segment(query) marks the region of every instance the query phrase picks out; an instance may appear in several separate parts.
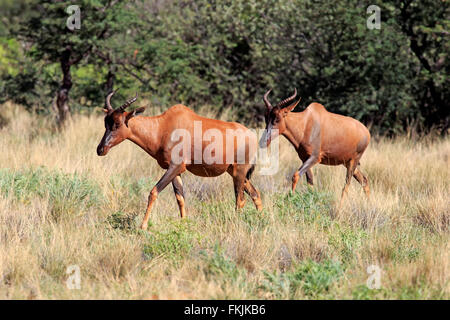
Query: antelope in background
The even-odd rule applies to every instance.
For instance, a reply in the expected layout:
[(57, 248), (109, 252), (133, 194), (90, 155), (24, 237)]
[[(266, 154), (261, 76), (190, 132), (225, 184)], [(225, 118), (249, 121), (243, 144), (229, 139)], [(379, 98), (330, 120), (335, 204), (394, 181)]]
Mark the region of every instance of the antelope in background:
[[(181, 174), (187, 170), (195, 175), (203, 177), (215, 177), (227, 172), (232, 176), (236, 199), (236, 209), (242, 208), (245, 203), (244, 192), (250, 195), (258, 211), (262, 211), (262, 204), (259, 192), (255, 189), (249, 180), (254, 167), (250, 162), (256, 155), (258, 141), (255, 134), (242, 125), (234, 122), (228, 122), (201, 117), (184, 105), (174, 105), (161, 115), (150, 117), (136, 116), (144, 112), (145, 107), (138, 108), (128, 113), (125, 109), (137, 100), (137, 96), (127, 101), (121, 106), (114, 110), (111, 105), (110, 101), (116, 90), (107, 95), (104, 111), (106, 115), (104, 121), (106, 130), (97, 150), (98, 156), (105, 156), (111, 148), (127, 139), (138, 145), (151, 156), (156, 159), (160, 167), (167, 170), (151, 191), (148, 200), (147, 209), (140, 229), (147, 230), (149, 215), (158, 195), (168, 184), (172, 183), (182, 219), (186, 215)], [(249, 137), (245, 142), (245, 163), (236, 161), (237, 155), (237, 136), (231, 145), (224, 140), (223, 148), (235, 148), (230, 150), (234, 158), (231, 164), (225, 158), (226, 150), (221, 150), (224, 158), (222, 163), (213, 163), (207, 164), (204, 160), (197, 164), (194, 157), (197, 151), (193, 149), (198, 145), (199, 141), (194, 141), (194, 121), (200, 121), (204, 130), (213, 129), (219, 131), (225, 139), (227, 130), (241, 130)], [(172, 149), (181, 142), (191, 149), (190, 159), (186, 158), (180, 163), (172, 161)], [(173, 141), (171, 135), (176, 129), (183, 129), (190, 133), (191, 141)], [(203, 151), (209, 144), (201, 139), (200, 148), (203, 156)], [(180, 154), (183, 158), (188, 156)]]
[(320, 103), (311, 103), (304, 111), (296, 113), (291, 112), (301, 100), (293, 103), (297, 93), (296, 88), (294, 94), (273, 107), (268, 98), (271, 89), (265, 93), (263, 100), (267, 108), (265, 115), (266, 128), (260, 142), (262, 148), (267, 147), (273, 139), (280, 135), (286, 137), (294, 147), (303, 163), (299, 169), (295, 172), (292, 178), (292, 189), (294, 193), (298, 180), (302, 175), (306, 174), (307, 183), (313, 186), (313, 175), (311, 168), (318, 163), (326, 165), (344, 165), (347, 169), (346, 178), (339, 205), (340, 209), (349, 186), (352, 176), (361, 184), (368, 198), (370, 193), (368, 180), (359, 169), (360, 160), (370, 141), (370, 133), (364, 125), (355, 119), (329, 112)]

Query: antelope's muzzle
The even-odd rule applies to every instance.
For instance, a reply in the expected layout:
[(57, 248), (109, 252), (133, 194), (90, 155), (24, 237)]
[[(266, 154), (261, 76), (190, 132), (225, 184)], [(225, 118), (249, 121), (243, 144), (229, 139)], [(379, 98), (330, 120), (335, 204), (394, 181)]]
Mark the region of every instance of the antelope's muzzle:
[(108, 131), (106, 131), (102, 139), (97, 148), (97, 155), (100, 156), (105, 156), (108, 152), (111, 147), (110, 145), (111, 137), (111, 133)]
[(97, 151), (97, 155), (99, 156), (103, 156), (107, 154), (104, 151), (104, 146), (100, 144), (99, 146), (98, 144)]

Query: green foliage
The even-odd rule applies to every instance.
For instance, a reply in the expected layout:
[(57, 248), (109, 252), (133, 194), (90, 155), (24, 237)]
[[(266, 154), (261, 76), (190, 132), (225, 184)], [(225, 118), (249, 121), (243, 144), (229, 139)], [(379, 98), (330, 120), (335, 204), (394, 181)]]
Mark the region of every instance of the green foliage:
[[(228, 288), (235, 286), (244, 292), (252, 292), (256, 289), (253, 284), (249, 283), (247, 274), (245, 270), (238, 267), (235, 262), (227, 256), (223, 248), (217, 243), (216, 243), (212, 252), (201, 251), (202, 258), (207, 263), (203, 270), (207, 279), (214, 282), (218, 283), (226, 293)], [(225, 295), (225, 299), (232, 298), (231, 296), (229, 297)]]
[(282, 274), (265, 272), (266, 279), (263, 284), (262, 288), (274, 294), (276, 298), (293, 299), (297, 298), (300, 293), (312, 298), (323, 298), (325, 294), (327, 294), (332, 285), (341, 277), (344, 271), (343, 266), (339, 262), (331, 260), (326, 260), (319, 263), (311, 260), (307, 260), (296, 266), (294, 271), (287, 272)]
[(353, 299), (363, 300), (384, 299), (412, 300), (421, 300), (424, 296), (428, 296), (432, 299), (445, 299), (445, 295), (443, 291), (439, 289), (435, 288), (430, 288), (423, 277), (419, 277), (414, 285), (404, 285), (397, 288), (393, 290), (389, 290), (392, 288), (369, 289), (366, 285), (360, 285), (353, 289), (352, 294)]
[(194, 247), (196, 243), (200, 240), (200, 236), (192, 230), (191, 222), (182, 220), (184, 221), (171, 222), (167, 227), (167, 230), (161, 231), (152, 230), (150, 228), (148, 236), (147, 244), (145, 244), (143, 251), (144, 255), (150, 259), (161, 256), (176, 260), (182, 258), (189, 253)]
[(393, 239), (392, 245), (387, 251), (391, 259), (398, 262), (412, 262), (418, 258), (420, 254), (420, 249), (410, 240), (415, 239), (420, 239), (420, 236), (416, 233), (412, 236), (407, 233), (403, 233), (395, 236)]
[[(74, 102), (81, 103), (81, 97), (89, 99), (89, 104), (93, 103), (98, 106), (103, 100), (103, 95), (98, 95), (99, 91), (105, 93), (104, 85), (106, 73), (105, 68), (99, 67), (101, 58), (108, 55), (109, 39), (114, 35), (121, 33), (124, 23), (132, 25), (134, 20), (125, 8), (125, 2), (120, 1), (116, 3), (106, 0), (83, 0), (76, 3), (81, 9), (81, 29), (70, 30), (66, 24), (69, 14), (66, 10), (70, 3), (62, 1), (26, 1), (18, 1), (19, 5), (4, 4), (6, 11), (19, 14), (15, 17), (7, 18), (5, 23), (6, 35), (15, 39), (26, 45), (25, 58), (18, 54), (18, 66), (27, 72), (0, 72), (0, 76), (6, 83), (5, 87), (0, 87), (1, 101), (11, 99), (28, 107), (39, 105), (44, 105), (44, 109), (49, 109), (59, 87), (69, 91), (75, 83), (73, 95), (78, 98)], [(71, 69), (81, 64), (75, 75), (76, 79), (72, 82)], [(52, 74), (48, 67), (54, 64), (58, 64), (58, 72)], [(65, 76), (61, 84), (62, 70)], [(24, 92), (29, 94), (22, 99)]]
[(128, 214), (121, 211), (119, 211), (114, 213), (107, 218), (107, 222), (111, 225), (112, 228), (121, 230), (125, 230), (133, 232), (137, 229), (138, 225), (136, 224), (135, 215)]
[(0, 104), (10, 99), (29, 108), (39, 109), (39, 104), (46, 104), (51, 105), (51, 100), (46, 99), (50, 89), (53, 84), (47, 75), (48, 66), (43, 69), (41, 73), (33, 62), (25, 56), (20, 47), (20, 42), (16, 39), (12, 38), (0, 37)]
[(54, 171), (49, 171), (43, 168), (20, 171), (14, 171), (7, 169), (0, 169), (0, 191), (6, 196), (13, 195), (17, 200), (28, 204), (34, 197), (43, 198), (47, 198), (51, 214), (56, 220), (65, 215), (69, 215), (82, 212), (90, 208), (100, 206), (103, 200), (103, 195), (98, 185), (94, 182), (85, 177), (74, 174), (66, 174)]
[(147, 198), (150, 191), (156, 183), (153, 179), (144, 177), (138, 178), (132, 177), (125, 175), (115, 175), (111, 176), (109, 182), (113, 191), (112, 196), (119, 201), (120, 206), (118, 211), (127, 213), (132, 214), (136, 214), (135, 209), (136, 207), (140, 207)]
[(294, 217), (294, 219), (298, 221), (303, 220), (309, 224), (316, 223), (325, 228), (330, 227), (332, 220), (328, 214), (331, 210), (332, 198), (330, 193), (307, 187), (307, 189), (295, 192), (281, 195), (278, 199), (276, 203), (280, 217)]
[(209, 255), (203, 251), (202, 254), (207, 263), (205, 271), (206, 276), (211, 279), (223, 278), (227, 282), (235, 283), (239, 280), (242, 275), (242, 270), (239, 269), (235, 263), (235, 262), (225, 256), (224, 251), (217, 243), (214, 248), (213, 254)]
[(355, 252), (362, 246), (364, 239), (367, 239), (368, 235), (365, 231), (361, 230), (356, 230), (349, 227), (341, 227), (336, 223), (334, 232), (330, 234), (329, 239), (329, 244), (336, 249), (339, 250), (344, 262), (350, 262), (353, 257)]
[(378, 298), (376, 297), (383, 298), (383, 297), (379, 295), (383, 293), (386, 291), (382, 288), (378, 289), (371, 289), (366, 286), (368, 285), (359, 285), (353, 290), (352, 295), (353, 299), (358, 300), (372, 300)]
[(270, 222), (267, 216), (264, 212), (260, 212), (255, 209), (256, 208), (252, 208), (250, 209), (244, 209), (242, 213), (241, 211), (238, 216), (238, 217), (244, 221), (250, 231), (261, 231), (267, 228), (270, 224)]
[(424, 130), (435, 126), (445, 133), (450, 124), (450, 114), (445, 102), (449, 100), (449, 43), (447, 39), (450, 23), (445, 14), (450, 6), (446, 1), (420, 1), (378, 0), (371, 3), (381, 7), (381, 29), (369, 30), (366, 25), (368, 3), (354, 0), (339, 2), (328, 0), (313, 1), (309, 0), (197, 0), (112, 2), (108, 0), (84, 0), (77, 3), (82, 9), (82, 25), (80, 30), (71, 31), (65, 26), (67, 2), (4, 1), (1, 8), (10, 15), (3, 23), (6, 31), (0, 33), (0, 76), (3, 80), (0, 86), (1, 100), (11, 99), (29, 106), (43, 105), (48, 110), (61, 78), (60, 70), (54, 73), (51, 64), (57, 63), (69, 47), (73, 64), (72, 104), (95, 107), (101, 105), (106, 92), (112, 84), (122, 88), (118, 100), (139, 91), (154, 104), (168, 106), (174, 103), (183, 103), (195, 108), (201, 105), (215, 106), (217, 112), (232, 107), (242, 122), (254, 124), (262, 121), (265, 109), (261, 98), (268, 88), (274, 88), (272, 101), (283, 98), (297, 88), (302, 99), (299, 111), (312, 102), (320, 102), (330, 111), (352, 116), (384, 133), (395, 134), (412, 125)]
[(125, 197), (141, 197), (144, 193), (148, 193), (152, 188), (156, 182), (152, 179), (143, 177), (135, 179), (133, 177), (121, 175), (119, 176), (111, 176), (110, 181), (111, 187), (115, 190), (122, 191)]

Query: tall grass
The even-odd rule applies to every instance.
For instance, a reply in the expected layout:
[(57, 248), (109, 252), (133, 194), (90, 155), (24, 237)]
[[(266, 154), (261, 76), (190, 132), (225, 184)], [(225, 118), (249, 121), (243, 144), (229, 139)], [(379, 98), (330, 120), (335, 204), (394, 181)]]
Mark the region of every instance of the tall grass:
[[(284, 138), (280, 140), (280, 171), (275, 176), (259, 176), (256, 171), (253, 178), (254, 184), (262, 193), (264, 209), (262, 213), (255, 211), (249, 197), (243, 211), (235, 213), (232, 183), (227, 175), (216, 178), (200, 178), (189, 173), (183, 174), (188, 219), (180, 220), (174, 195), (170, 187), (162, 192), (152, 213), (148, 233), (137, 230), (145, 209), (148, 192), (163, 173), (155, 161), (130, 142), (125, 142), (110, 151), (107, 157), (97, 157), (95, 150), (104, 130), (101, 115), (76, 115), (61, 134), (56, 134), (47, 120), (27, 113), (16, 105), (2, 105), (3, 126), (0, 132), (0, 298), (70, 299), (75, 298), (200, 299), (221, 298), (320, 299), (324, 298), (363, 299), (449, 299), (450, 244), (449, 237), (450, 211), (450, 140), (430, 137), (413, 140), (403, 137), (394, 139), (374, 138), (361, 161), (361, 169), (370, 179), (372, 195), (368, 201), (356, 180), (352, 182), (343, 210), (336, 217), (335, 208), (344, 182), (345, 168), (319, 166), (314, 167), (315, 186), (309, 189), (303, 179), (296, 193), (289, 193), (291, 175), (301, 165), (297, 155)], [(81, 271), (81, 290), (70, 290), (66, 285), (66, 268), (77, 264)], [(370, 289), (366, 286), (368, 265), (378, 265), (381, 269), (381, 289)], [(152, 108), (147, 114), (160, 112)], [(221, 115), (225, 120), (233, 115)]]

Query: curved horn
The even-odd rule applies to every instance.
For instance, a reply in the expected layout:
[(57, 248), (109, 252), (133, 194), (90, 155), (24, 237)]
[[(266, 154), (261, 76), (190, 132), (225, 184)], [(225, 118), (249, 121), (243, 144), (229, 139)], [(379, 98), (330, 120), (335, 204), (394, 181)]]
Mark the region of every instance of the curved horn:
[(275, 106), (280, 108), (294, 100), (297, 94), (297, 92), (296, 87), (294, 93), (292, 96), (291, 96), (283, 100)]
[(106, 98), (105, 104), (105, 108), (109, 113), (109, 111), (113, 111), (113, 108), (112, 108), (110, 100), (111, 100), (112, 96), (116, 93), (118, 89), (117, 89), (113, 91), (108, 94)]
[(268, 96), (272, 89), (270, 89), (264, 94), (263, 99), (263, 100), (266, 106), (269, 110), (273, 108), (269, 100), (268, 101)]
[(137, 92), (135, 96), (135, 97), (132, 98), (128, 100), (121, 106), (118, 108), (121, 109), (123, 111), (133, 103), (137, 100), (138, 96)]

